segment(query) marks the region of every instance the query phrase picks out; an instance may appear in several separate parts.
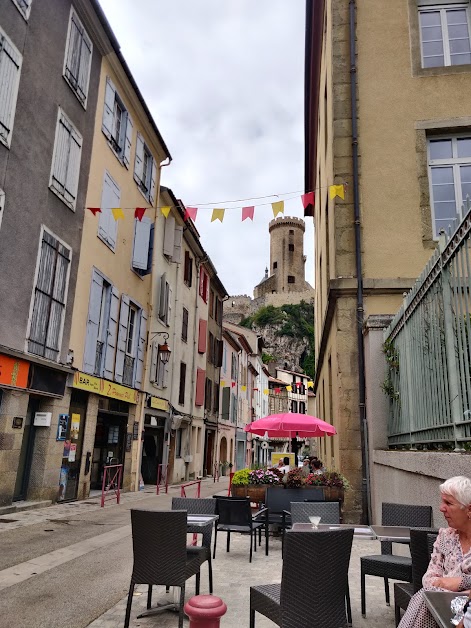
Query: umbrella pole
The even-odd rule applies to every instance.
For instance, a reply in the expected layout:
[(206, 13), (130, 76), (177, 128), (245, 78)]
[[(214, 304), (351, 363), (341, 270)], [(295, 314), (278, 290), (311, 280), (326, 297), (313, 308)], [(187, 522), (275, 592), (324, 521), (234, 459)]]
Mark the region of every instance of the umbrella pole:
[(298, 444), (297, 437), (292, 437), (291, 440), (291, 452), (295, 454), (295, 463), (297, 466), (297, 460)]

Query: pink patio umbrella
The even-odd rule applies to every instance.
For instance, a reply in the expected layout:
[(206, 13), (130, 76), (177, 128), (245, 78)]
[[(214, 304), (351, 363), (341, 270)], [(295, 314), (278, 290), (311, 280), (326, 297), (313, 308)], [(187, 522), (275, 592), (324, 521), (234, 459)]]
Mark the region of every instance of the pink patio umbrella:
[(313, 437), (331, 436), (337, 433), (335, 428), (327, 422), (313, 416), (296, 413), (281, 413), (267, 416), (251, 423), (245, 426), (244, 431), (263, 436), (267, 433), (269, 437), (286, 437), (291, 438), (298, 437), (302, 438)]

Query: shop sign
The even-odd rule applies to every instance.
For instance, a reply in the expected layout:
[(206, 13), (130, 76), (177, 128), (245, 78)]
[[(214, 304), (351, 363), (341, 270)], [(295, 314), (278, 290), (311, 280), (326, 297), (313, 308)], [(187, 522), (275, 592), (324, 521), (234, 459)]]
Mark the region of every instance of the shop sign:
[(21, 388), (26, 388), (28, 383), (29, 368), (30, 364), (26, 361), (17, 359), (0, 353), (0, 384)]
[(134, 404), (138, 404), (138, 391), (134, 389), (123, 386), (122, 385), (79, 372), (76, 372), (74, 376), (73, 387), (102, 395), (111, 398)]
[(167, 412), (168, 412), (169, 408), (169, 404), (168, 401), (163, 399), (152, 396), (150, 398), (149, 405), (151, 408), (161, 410)]

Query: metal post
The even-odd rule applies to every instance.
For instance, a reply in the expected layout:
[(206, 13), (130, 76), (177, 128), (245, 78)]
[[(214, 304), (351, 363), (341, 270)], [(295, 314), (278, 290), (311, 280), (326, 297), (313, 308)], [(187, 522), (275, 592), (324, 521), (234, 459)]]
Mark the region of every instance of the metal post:
[(220, 628), (220, 618), (227, 612), (227, 605), (219, 598), (212, 595), (198, 595), (191, 598), (184, 606), (184, 611), (190, 620), (189, 624), (189, 628)]

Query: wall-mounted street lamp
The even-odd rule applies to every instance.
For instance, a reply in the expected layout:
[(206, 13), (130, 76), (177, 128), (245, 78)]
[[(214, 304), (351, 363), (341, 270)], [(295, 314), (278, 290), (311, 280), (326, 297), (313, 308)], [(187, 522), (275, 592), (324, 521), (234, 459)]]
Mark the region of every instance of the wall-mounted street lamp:
[(164, 338), (164, 343), (158, 345), (158, 350), (161, 362), (166, 365), (169, 362), (171, 351), (167, 343), (169, 336), (169, 334), (165, 332), (154, 332), (151, 339), (152, 340), (158, 335), (162, 335)]

